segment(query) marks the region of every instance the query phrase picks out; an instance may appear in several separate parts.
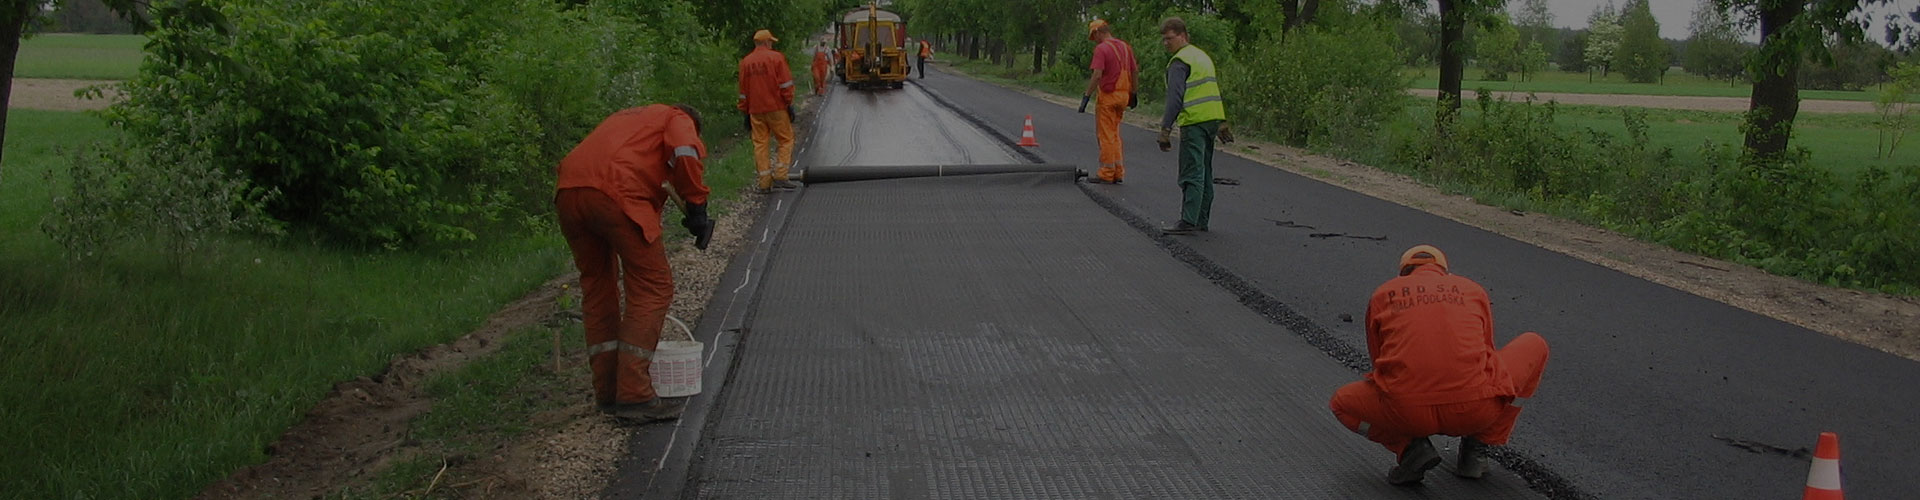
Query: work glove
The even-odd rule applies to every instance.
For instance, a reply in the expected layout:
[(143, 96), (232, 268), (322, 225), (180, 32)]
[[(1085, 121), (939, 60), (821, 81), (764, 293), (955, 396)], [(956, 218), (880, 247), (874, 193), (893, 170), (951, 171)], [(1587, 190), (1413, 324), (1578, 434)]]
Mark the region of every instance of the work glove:
[(1157, 142), (1160, 150), (1164, 152), (1171, 151), (1172, 147), (1171, 136), (1172, 132), (1172, 128), (1162, 128), (1159, 134)]
[(786, 109), (787, 114), (791, 123), (797, 118), (793, 107), (790, 103)]
[(1129, 94), (1128, 109), (1133, 109), (1137, 108), (1138, 104), (1137, 93), (1131, 92)]
[(696, 238), (694, 244), (697, 249), (705, 250), (711, 241), (715, 227), (714, 223), (708, 216), (705, 204), (688, 203), (684, 207), (685, 215), (681, 221), (681, 225), (692, 235)]
[(1090, 102), (1091, 96), (1087, 94), (1083, 94), (1083, 95), (1078, 108), (1078, 113), (1085, 113)]
[(1218, 131), (1217, 136), (1220, 142), (1225, 144), (1236, 142), (1228, 124), (1223, 122)]

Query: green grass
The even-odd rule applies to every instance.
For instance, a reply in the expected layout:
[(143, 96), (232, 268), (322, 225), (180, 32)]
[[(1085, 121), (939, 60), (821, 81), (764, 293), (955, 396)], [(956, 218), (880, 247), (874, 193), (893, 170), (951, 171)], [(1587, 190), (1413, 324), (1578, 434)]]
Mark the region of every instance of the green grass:
[[(1869, 114), (1802, 114), (1795, 121), (1793, 145), (1810, 149), (1817, 164), (1841, 176), (1851, 176), (1872, 167), (1891, 169), (1903, 165), (1920, 163), (1920, 148), (1908, 145), (1897, 150), (1888, 158), (1877, 158), (1878, 132), (1872, 123), (1876, 116)], [(1653, 145), (1671, 148), (1684, 164), (1698, 163), (1699, 149), (1707, 141), (1732, 145), (1743, 144), (1744, 138), (1739, 129), (1743, 119), (1742, 113), (1680, 110), (1648, 109), (1649, 140)], [(1563, 106), (1557, 106), (1556, 122), (1566, 126), (1589, 128), (1620, 137), (1627, 136), (1622, 108), (1594, 106)], [(1420, 107), (1430, 112), (1432, 106)]]
[(0, 382), (0, 428), (16, 451), (1, 457), (0, 491), (19, 498), (184, 498), (238, 467), (264, 459), (263, 449), (338, 382), (377, 372), (394, 356), (450, 340), (479, 325), (487, 314), (566, 268), (565, 247), (553, 236), (498, 242), (462, 256), (354, 252), (289, 244), (230, 241), (215, 243), (184, 268), (175, 269), (159, 254), (134, 250), (89, 264), (77, 264), (37, 229), (51, 193), (63, 187), (64, 159), (55, 149), (111, 136), (100, 120), (86, 114), (16, 110), (11, 113), (0, 202), (0, 282), (0, 360), (10, 375)]
[(141, 35), (41, 34), (22, 40), (14, 75), (18, 78), (43, 78), (109, 80), (126, 80), (136, 75), (144, 56), (143, 47), (147, 39)]
[[(1748, 98), (1751, 93), (1751, 85), (1741, 81), (1731, 86), (1724, 80), (1713, 80), (1675, 70), (1668, 73), (1664, 83), (1629, 83), (1622, 74), (1616, 72), (1601, 78), (1596, 72), (1590, 83), (1588, 74), (1557, 71), (1544, 71), (1534, 74), (1530, 81), (1520, 82), (1518, 73), (1509, 75), (1511, 81), (1487, 81), (1482, 79), (1484, 72), (1478, 68), (1467, 68), (1461, 88), (1468, 90), (1481, 89), (1523, 92), (1726, 97)], [(1817, 100), (1872, 101), (1877, 97), (1872, 91), (1839, 91), (1801, 90), (1801, 98)], [(1407, 68), (1401, 73), (1413, 81), (1412, 88), (1425, 89), (1438, 89), (1438, 68)]]

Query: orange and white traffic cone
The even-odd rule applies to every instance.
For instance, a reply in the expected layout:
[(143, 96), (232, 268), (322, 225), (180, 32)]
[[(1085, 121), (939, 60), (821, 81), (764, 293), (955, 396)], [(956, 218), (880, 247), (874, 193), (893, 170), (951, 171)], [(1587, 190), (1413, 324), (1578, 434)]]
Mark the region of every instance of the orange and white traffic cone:
[(1831, 432), (1822, 432), (1819, 437), (1803, 496), (1803, 500), (1844, 500), (1839, 462), (1839, 445), (1837, 435)]
[(1025, 123), (1023, 127), (1022, 137), (1018, 145), (1025, 147), (1037, 147), (1039, 145), (1035, 136), (1033, 122), (1030, 114), (1025, 117)]

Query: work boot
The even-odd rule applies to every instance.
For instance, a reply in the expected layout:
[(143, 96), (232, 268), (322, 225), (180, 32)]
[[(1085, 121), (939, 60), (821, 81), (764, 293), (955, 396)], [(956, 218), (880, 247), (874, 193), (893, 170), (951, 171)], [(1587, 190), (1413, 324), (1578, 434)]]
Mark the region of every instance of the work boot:
[(1175, 224), (1161, 229), (1162, 233), (1168, 235), (1187, 235), (1203, 229), (1201, 227), (1182, 220)]
[(684, 407), (684, 401), (676, 401), (670, 402), (662, 398), (657, 397), (643, 403), (630, 403), (613, 405), (612, 415), (619, 419), (635, 424), (643, 424), (658, 421), (675, 419), (679, 417)]
[(753, 192), (757, 194), (769, 194), (773, 192), (773, 189), (770, 187), (763, 187), (757, 186), (753, 188)]
[(1457, 462), (1453, 473), (1461, 478), (1478, 479), (1483, 478), (1487, 470), (1486, 460), (1482, 452), (1487, 446), (1470, 437), (1466, 437), (1461, 439)]
[(773, 183), (773, 189), (790, 190), (796, 189), (801, 186), (799, 183), (789, 180), (778, 180)]
[(1101, 178), (1097, 177), (1089, 178), (1087, 182), (1091, 184), (1117, 184), (1117, 181), (1111, 181)]
[(1402, 452), (1396, 466), (1389, 471), (1387, 479), (1391, 485), (1409, 485), (1421, 482), (1426, 472), (1440, 463), (1441, 458), (1429, 440), (1423, 437), (1412, 441)]

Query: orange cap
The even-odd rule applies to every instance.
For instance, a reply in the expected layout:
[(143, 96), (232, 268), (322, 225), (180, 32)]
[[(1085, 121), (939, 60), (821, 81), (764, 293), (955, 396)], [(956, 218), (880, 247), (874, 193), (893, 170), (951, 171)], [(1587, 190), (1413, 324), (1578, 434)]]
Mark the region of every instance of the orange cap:
[(774, 37), (770, 30), (762, 29), (755, 32), (752, 39), (757, 42), (760, 41), (772, 41), (777, 43), (778, 39)]
[(1409, 273), (1412, 267), (1424, 264), (1436, 264), (1444, 271), (1449, 268), (1446, 256), (1434, 246), (1422, 244), (1410, 248), (1404, 252), (1399, 261), (1402, 276)]
[(1093, 40), (1095, 35), (1099, 30), (1108, 26), (1109, 25), (1105, 20), (1095, 19), (1089, 23), (1088, 32), (1088, 36), (1089, 40)]

